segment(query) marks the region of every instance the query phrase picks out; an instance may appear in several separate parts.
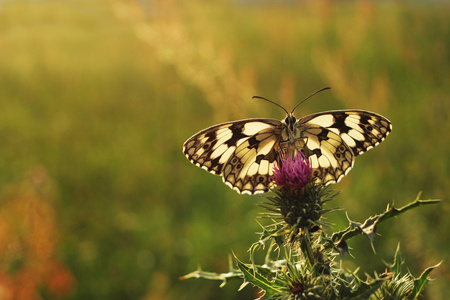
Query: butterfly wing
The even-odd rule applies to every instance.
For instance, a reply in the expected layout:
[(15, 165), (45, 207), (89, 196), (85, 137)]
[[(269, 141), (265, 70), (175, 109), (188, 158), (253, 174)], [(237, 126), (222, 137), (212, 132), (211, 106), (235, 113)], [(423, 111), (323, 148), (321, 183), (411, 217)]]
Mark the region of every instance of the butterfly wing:
[[(192, 163), (216, 175), (222, 176), (225, 183), (240, 193), (254, 194), (267, 191), (271, 186), (270, 177), (273, 173), (273, 165), (279, 155), (280, 143), (284, 143), (288, 140), (282, 140), (282, 132), (289, 129), (284, 122), (272, 119), (248, 119), (244, 120), (219, 124), (201, 131), (190, 138), (184, 143), (183, 152)], [(390, 121), (375, 113), (359, 110), (330, 111), (309, 115), (300, 119), (295, 123), (299, 134), (296, 139), (301, 141), (304, 146), (301, 150), (310, 161), (312, 166), (314, 179), (325, 184), (337, 182), (350, 171), (354, 163), (354, 158), (376, 146), (385, 139), (392, 129)]]
[(360, 110), (340, 110), (336, 111), (330, 111), (309, 115), (300, 119), (296, 124), (300, 128), (302, 137), (307, 139), (306, 147), (302, 150), (306, 156), (310, 159), (313, 169), (313, 175), (315, 179), (326, 184), (337, 182), (350, 171), (354, 163), (354, 157), (363, 153), (369, 150), (377, 145), (386, 138), (392, 129), (391, 122), (382, 116), (371, 112)]
[(280, 133), (283, 127), (280, 121), (272, 119), (247, 119), (239, 121), (225, 123), (213, 126), (201, 131), (190, 138), (184, 143), (183, 152), (192, 163), (216, 175), (221, 175), (225, 183), (240, 193), (246, 193), (251, 194), (265, 192), (270, 188), (271, 184), (269, 179), (273, 172), (273, 164), (278, 155)]

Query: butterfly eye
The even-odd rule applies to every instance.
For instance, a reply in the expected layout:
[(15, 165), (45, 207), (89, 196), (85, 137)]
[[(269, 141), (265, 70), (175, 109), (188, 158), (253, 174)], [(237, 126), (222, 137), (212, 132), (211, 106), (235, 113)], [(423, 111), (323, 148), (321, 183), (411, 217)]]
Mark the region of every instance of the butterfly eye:
[(285, 119), (285, 123), (289, 126), (290, 126), (296, 122), (296, 118), (291, 114), (289, 114)]

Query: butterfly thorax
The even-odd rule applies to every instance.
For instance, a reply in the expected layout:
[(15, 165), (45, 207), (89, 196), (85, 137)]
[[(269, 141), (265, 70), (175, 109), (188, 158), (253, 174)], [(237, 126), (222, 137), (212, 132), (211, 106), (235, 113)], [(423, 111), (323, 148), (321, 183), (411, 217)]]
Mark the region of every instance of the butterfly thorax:
[(297, 151), (301, 151), (305, 147), (307, 140), (305, 137), (302, 137), (301, 130), (294, 115), (290, 112), (282, 122), (283, 128), (281, 133), (280, 146), (280, 150), (286, 153), (286, 152), (292, 157), (294, 157)]

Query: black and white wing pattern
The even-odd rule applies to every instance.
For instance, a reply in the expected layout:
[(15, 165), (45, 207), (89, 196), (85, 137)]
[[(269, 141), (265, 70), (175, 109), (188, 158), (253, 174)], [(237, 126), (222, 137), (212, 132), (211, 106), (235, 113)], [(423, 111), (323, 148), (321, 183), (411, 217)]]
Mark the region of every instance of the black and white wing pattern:
[(192, 163), (216, 175), (221, 175), (225, 183), (240, 193), (247, 193), (251, 194), (268, 191), (271, 185), (270, 177), (273, 173), (273, 164), (277, 158), (281, 134), (284, 127), (281, 121), (271, 119), (247, 119), (239, 121), (224, 123), (206, 129), (201, 131), (190, 138), (184, 143), (183, 152)]
[(216, 175), (222, 176), (225, 183), (240, 193), (253, 194), (267, 192), (272, 184), (270, 178), (273, 174), (273, 168), (281, 150), (287, 150), (302, 151), (311, 162), (314, 180), (327, 184), (337, 182), (352, 169), (355, 156), (361, 154), (377, 145), (386, 138), (392, 128), (391, 123), (385, 118), (374, 113), (360, 110), (341, 110), (339, 111), (330, 111), (309, 115), (298, 120), (290, 112), (283, 121), (271, 119), (248, 119), (216, 125), (203, 130), (191, 137), (184, 143), (183, 152), (192, 163)]
[(390, 121), (382, 116), (371, 112), (360, 110), (338, 110), (312, 114), (298, 120), (298, 127), (301, 128), (301, 136), (307, 138), (306, 146), (301, 151), (308, 157), (311, 163), (314, 178), (326, 184), (339, 182), (342, 177), (348, 174), (354, 163), (354, 158), (376, 146), (385, 139), (392, 129)]

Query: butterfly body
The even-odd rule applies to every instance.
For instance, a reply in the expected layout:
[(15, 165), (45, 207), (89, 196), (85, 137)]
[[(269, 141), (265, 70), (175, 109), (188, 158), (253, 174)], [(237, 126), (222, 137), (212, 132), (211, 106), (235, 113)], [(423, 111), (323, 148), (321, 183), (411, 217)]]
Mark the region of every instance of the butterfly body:
[(273, 173), (273, 165), (281, 153), (287, 153), (293, 157), (297, 151), (301, 151), (309, 160), (313, 169), (313, 180), (327, 184), (337, 182), (350, 171), (354, 163), (354, 158), (377, 145), (386, 138), (392, 128), (391, 123), (386, 118), (371, 112), (360, 110), (336, 110), (309, 115), (297, 120), (292, 113), (288, 113), (284, 120), (256, 118), (224, 123), (207, 128), (194, 135), (184, 143), (183, 152), (192, 163), (216, 175), (220, 175), (226, 184), (240, 193), (254, 194), (268, 191), (272, 185), (270, 178)]

